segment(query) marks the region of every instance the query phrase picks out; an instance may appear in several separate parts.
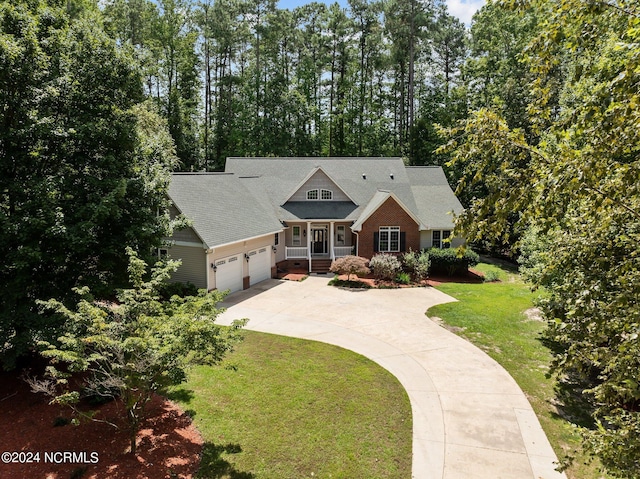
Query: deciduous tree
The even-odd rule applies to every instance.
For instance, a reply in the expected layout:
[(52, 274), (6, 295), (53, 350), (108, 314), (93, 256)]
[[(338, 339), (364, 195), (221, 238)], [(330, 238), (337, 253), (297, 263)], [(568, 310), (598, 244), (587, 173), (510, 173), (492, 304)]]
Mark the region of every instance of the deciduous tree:
[(532, 134), (510, 126), (498, 112), (478, 111), (450, 133), (454, 161), (463, 167), (462, 189), (482, 181), (490, 193), (473, 201), (458, 223), (473, 238), (487, 237), (501, 240), (510, 217), (523, 230), (534, 227), (536, 247), (525, 249), (528, 279), (548, 291), (540, 305), (550, 325), (546, 336), (560, 347), (553, 365), (559, 379), (576, 376), (590, 405), (595, 428), (583, 430), (589, 451), (598, 455), (611, 476), (632, 479), (640, 478), (640, 388), (637, 375), (640, 364), (640, 154), (640, 46), (640, 11), (636, 2), (622, 0), (614, 3), (571, 0), (561, 3), (537, 0), (529, 2), (504, 2), (535, 10), (540, 20), (536, 36), (524, 52), (532, 79), (530, 86), (532, 95), (527, 105)]
[(165, 388), (185, 382), (187, 369), (192, 364), (218, 364), (240, 338), (239, 330), (246, 320), (236, 320), (231, 328), (223, 328), (213, 323), (221, 311), (216, 305), (225, 296), (217, 291), (208, 293), (202, 289), (197, 297), (172, 297), (167, 303), (160, 300), (159, 289), (180, 263), (173, 261), (156, 265), (151, 271), (151, 279), (145, 280), (147, 265), (129, 248), (129, 268), (131, 288), (121, 290), (117, 296), (117, 303), (96, 301), (87, 288), (77, 289), (82, 298), (74, 309), (67, 308), (60, 301), (52, 300), (41, 303), (46, 310), (52, 310), (65, 318), (64, 332), (56, 341), (40, 343), (43, 356), (51, 360), (45, 379), (30, 379), (33, 390), (51, 395), (55, 403), (71, 406), (80, 417), (91, 418), (91, 414), (78, 411), (77, 404), (84, 394), (121, 401), (129, 433), (131, 454), (136, 453), (136, 438), (146, 405), (154, 393), (167, 392)]

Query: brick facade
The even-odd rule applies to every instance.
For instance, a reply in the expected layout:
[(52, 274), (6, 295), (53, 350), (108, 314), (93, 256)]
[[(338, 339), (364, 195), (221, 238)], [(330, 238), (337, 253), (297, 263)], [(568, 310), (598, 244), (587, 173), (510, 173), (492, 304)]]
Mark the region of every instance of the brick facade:
[(400, 253), (411, 250), (420, 251), (420, 235), (419, 226), (416, 222), (394, 199), (390, 197), (363, 223), (361, 231), (358, 234), (359, 239), (358, 250), (358, 256), (371, 258), (375, 255), (374, 238), (374, 233), (378, 233), (381, 226), (398, 226), (405, 239), (404, 244), (405, 248), (401, 249)]

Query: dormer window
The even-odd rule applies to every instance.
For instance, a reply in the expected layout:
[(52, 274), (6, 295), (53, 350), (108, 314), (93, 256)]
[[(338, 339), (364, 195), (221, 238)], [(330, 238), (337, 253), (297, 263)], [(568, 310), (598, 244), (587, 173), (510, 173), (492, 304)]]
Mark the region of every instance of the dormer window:
[(333, 191), (326, 189), (314, 189), (306, 191), (306, 200), (333, 200)]

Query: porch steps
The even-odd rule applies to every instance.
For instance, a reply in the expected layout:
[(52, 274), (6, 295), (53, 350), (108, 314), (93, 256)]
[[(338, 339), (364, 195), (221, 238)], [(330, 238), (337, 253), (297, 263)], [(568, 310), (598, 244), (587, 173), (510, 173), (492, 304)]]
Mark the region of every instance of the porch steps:
[(311, 273), (328, 273), (332, 262), (330, 259), (311, 259)]

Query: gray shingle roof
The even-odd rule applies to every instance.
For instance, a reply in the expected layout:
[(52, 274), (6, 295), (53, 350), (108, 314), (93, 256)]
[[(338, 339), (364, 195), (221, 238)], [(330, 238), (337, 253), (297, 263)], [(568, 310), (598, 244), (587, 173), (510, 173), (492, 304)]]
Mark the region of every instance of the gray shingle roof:
[(391, 190), (412, 212), (417, 213), (416, 205), (402, 158), (375, 157), (363, 158), (341, 157), (298, 157), (294, 158), (228, 158), (225, 171), (241, 176), (259, 180), (279, 218), (286, 220), (305, 219), (291, 214), (289, 210), (281, 208), (291, 193), (309, 174), (314, 168), (319, 167), (356, 203), (357, 207), (348, 219), (356, 219), (378, 190)]
[(193, 221), (193, 227), (208, 247), (215, 247), (245, 239), (277, 232), (282, 230), (282, 226), (273, 212), (258, 199), (242, 180), (233, 175), (210, 173), (173, 173), (169, 191), (169, 197), (183, 214)]
[[(428, 229), (453, 229), (453, 217), (450, 212), (460, 213), (463, 208), (451, 189), (441, 167), (405, 167), (401, 158), (227, 158), (226, 173), (178, 173), (173, 175), (169, 195), (181, 212), (194, 221), (193, 227), (208, 247), (215, 247), (245, 239), (276, 232), (282, 230), (282, 222), (299, 220), (330, 219), (356, 221), (369, 213), (383, 192), (392, 192), (403, 205)], [(286, 201), (292, 193), (319, 166), (353, 201)]]
[(433, 166), (424, 167), (406, 167), (407, 172), (418, 210), (418, 216), (429, 229), (453, 229), (455, 216), (451, 213), (460, 214), (464, 209), (450, 187), (442, 168)]

